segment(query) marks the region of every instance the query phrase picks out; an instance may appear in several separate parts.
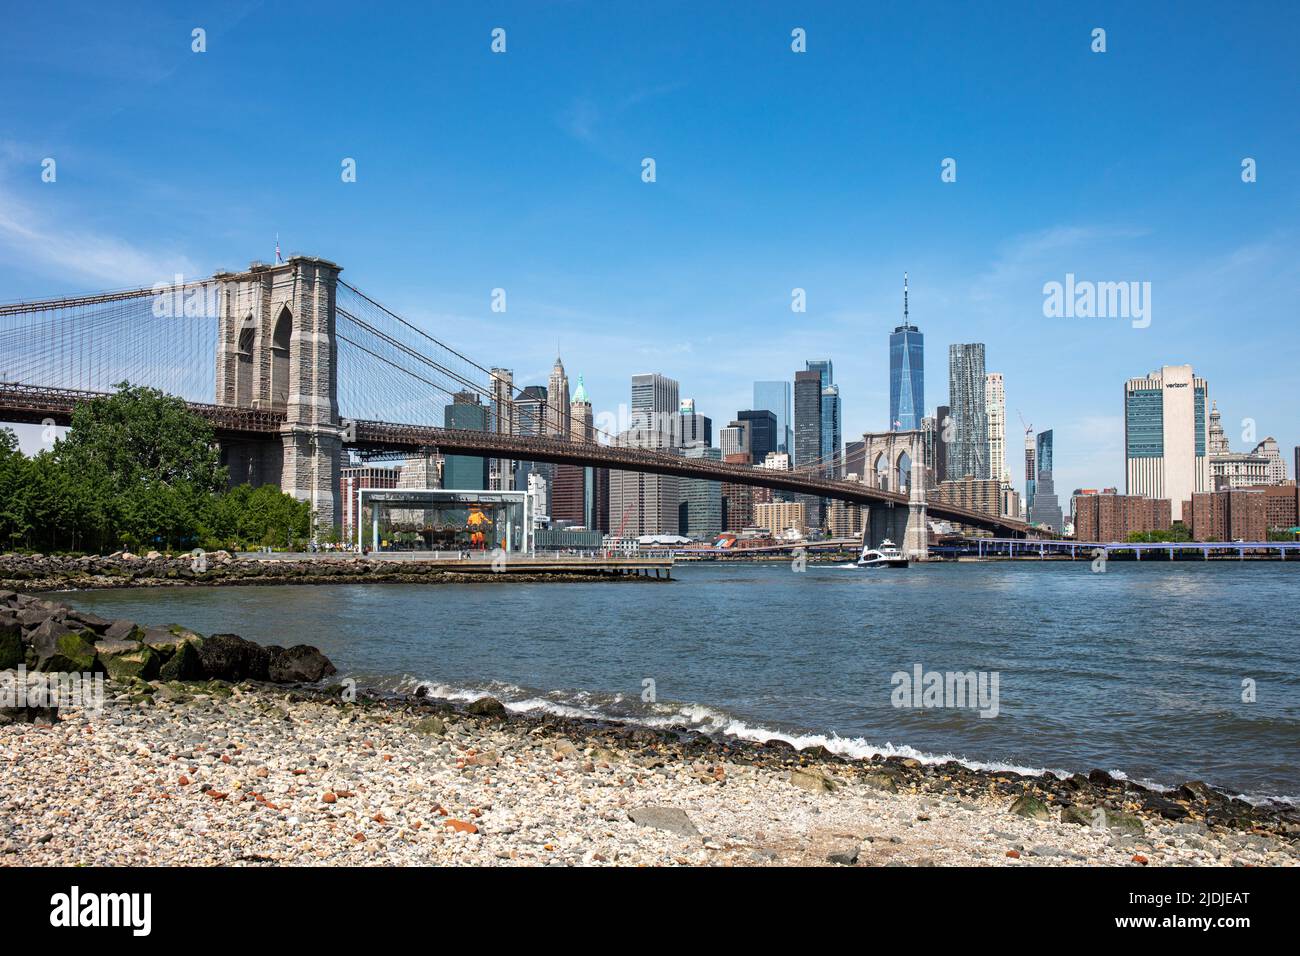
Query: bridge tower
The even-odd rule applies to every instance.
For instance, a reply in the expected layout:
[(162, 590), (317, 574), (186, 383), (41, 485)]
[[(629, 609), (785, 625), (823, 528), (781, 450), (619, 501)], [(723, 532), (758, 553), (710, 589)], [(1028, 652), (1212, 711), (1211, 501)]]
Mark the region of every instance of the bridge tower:
[(220, 273), (215, 277), (221, 288), (216, 365), (216, 402), (221, 405), (281, 412), (286, 416), (278, 444), (252, 441), (223, 445), (223, 456), (233, 483), (277, 484), (287, 493), (312, 503), (317, 526), (328, 529), (340, 519), (339, 485), (343, 437), (338, 410), (336, 316), (337, 264), (314, 257), (292, 257), (289, 261), (272, 265), (254, 263), (245, 274)]
[(863, 546), (878, 547), (887, 537), (895, 542), (905, 554), (914, 559), (923, 559), (928, 556), (927, 500), (929, 467), (925, 433), (921, 430), (899, 430), (864, 434), (865, 485), (889, 491), (907, 490), (909, 497), (907, 505), (881, 504), (866, 507), (863, 525)]

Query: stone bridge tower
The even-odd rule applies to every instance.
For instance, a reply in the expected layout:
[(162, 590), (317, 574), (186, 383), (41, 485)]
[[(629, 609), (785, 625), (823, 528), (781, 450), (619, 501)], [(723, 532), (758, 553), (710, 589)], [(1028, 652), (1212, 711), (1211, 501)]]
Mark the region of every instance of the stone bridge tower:
[(336, 291), (340, 266), (320, 258), (296, 257), (277, 265), (253, 264), (245, 274), (218, 273), (221, 294), (216, 361), (216, 400), (219, 405), (280, 412), (286, 416), (277, 443), (250, 441), (223, 444), (223, 459), (229, 468), (232, 483), (278, 484), (285, 492), (312, 503), (316, 525), (324, 531), (336, 524), (340, 516), (339, 487), (343, 435), (338, 414), (336, 319)]
[(907, 506), (886, 504), (869, 506), (863, 525), (863, 546), (878, 547), (886, 537), (895, 542), (905, 554), (914, 559), (923, 559), (928, 556), (927, 494), (929, 485), (930, 465), (926, 448), (926, 434), (919, 429), (864, 434), (865, 468), (864, 483), (883, 490), (908, 492), (909, 500)]

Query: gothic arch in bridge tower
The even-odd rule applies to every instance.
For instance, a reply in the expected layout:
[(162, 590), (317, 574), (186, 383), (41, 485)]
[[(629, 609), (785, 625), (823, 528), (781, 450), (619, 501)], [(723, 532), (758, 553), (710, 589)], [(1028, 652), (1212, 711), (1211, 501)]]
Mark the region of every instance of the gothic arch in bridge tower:
[(318, 526), (331, 527), (339, 514), (339, 476), (342, 452), (342, 430), (339, 423), (335, 326), (336, 291), (340, 266), (323, 259), (295, 256), (287, 262), (270, 265), (255, 263), (245, 273), (220, 273), (214, 277), (221, 291), (216, 362), (216, 404), (281, 413), (284, 419), (278, 437), (268, 440), (222, 438), (222, 455), (233, 482), (279, 485), (283, 490), (312, 504)]
[(271, 339), (270, 360), (271, 383), (270, 388), (270, 402), (272, 409), (281, 410), (287, 406), (290, 392), (291, 362), (291, 351), (293, 332), (293, 316), (287, 304), (280, 309)]

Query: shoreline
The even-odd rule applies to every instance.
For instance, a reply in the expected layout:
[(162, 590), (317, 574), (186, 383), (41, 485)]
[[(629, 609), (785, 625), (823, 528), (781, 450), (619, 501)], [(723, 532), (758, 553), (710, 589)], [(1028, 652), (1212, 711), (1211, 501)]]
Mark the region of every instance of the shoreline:
[(856, 761), (778, 741), (765, 743), (602, 720), (510, 711), (492, 697), (459, 705), (443, 699), (364, 692), (348, 703), (333, 689), (208, 681), (187, 683), (111, 683), (110, 701), (98, 718), (67, 710), (51, 725), (9, 724), (0, 735), (12, 758), (0, 765), (0, 807), (10, 822), (0, 837), (0, 864), (288, 864), (951, 865), (1300, 865), (1300, 816), (1294, 807), (1254, 807), (1195, 782), (1162, 794), (1099, 771), (1067, 778), (980, 770), (895, 756)]
[(190, 554), (167, 556), (152, 552), (147, 556), (126, 555), (70, 557), (0, 553), (0, 589), (34, 592), (176, 587), (220, 587), (277, 585), (382, 584), (396, 583), (435, 584), (479, 582), (503, 583), (582, 582), (671, 582), (671, 561), (611, 561), (566, 567), (563, 563), (509, 562), (497, 570), (487, 561), (468, 562), (461, 567), (433, 560), (368, 558), (359, 556), (322, 556), (310, 558), (238, 557), (222, 551), (207, 553), (200, 571)]

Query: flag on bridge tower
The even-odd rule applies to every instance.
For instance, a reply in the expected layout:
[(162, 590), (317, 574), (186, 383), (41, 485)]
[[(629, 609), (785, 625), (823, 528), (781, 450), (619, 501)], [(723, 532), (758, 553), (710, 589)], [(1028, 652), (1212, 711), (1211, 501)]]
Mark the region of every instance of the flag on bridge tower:
[(275, 255), (275, 259), (277, 264), (283, 263), (284, 261), (281, 253), (278, 235), (278, 232), (276, 236)]

